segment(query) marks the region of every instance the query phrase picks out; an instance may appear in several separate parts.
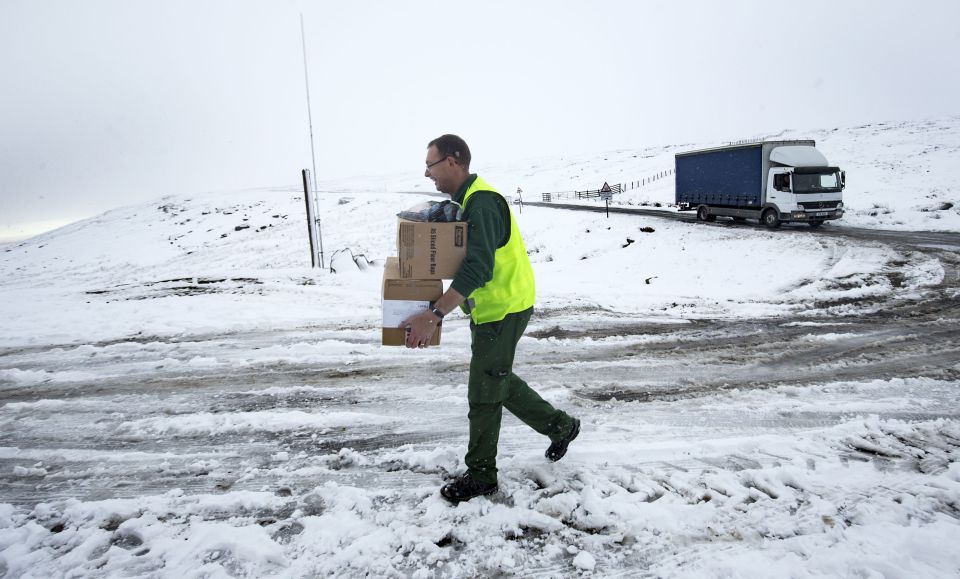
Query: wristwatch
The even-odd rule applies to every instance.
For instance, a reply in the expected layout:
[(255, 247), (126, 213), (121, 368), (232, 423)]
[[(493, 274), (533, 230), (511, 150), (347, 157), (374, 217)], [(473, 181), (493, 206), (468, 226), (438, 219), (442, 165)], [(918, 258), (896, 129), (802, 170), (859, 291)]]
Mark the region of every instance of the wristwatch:
[(441, 321), (443, 320), (445, 314), (442, 313), (438, 308), (434, 307), (432, 307), (430, 311)]

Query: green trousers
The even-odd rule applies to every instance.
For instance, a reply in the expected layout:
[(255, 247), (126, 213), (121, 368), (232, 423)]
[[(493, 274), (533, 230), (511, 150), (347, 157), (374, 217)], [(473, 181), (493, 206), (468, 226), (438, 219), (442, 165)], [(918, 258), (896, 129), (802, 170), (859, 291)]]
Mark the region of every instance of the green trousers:
[(501, 321), (476, 325), (471, 323), (472, 347), (468, 391), (470, 436), (465, 462), (471, 476), (480, 481), (495, 483), (497, 479), (496, 459), (503, 407), (536, 431), (555, 441), (560, 439), (572, 429), (573, 418), (544, 400), (520, 378), (511, 372), (517, 344), (529, 321), (534, 308), (530, 308), (525, 311), (508, 315)]

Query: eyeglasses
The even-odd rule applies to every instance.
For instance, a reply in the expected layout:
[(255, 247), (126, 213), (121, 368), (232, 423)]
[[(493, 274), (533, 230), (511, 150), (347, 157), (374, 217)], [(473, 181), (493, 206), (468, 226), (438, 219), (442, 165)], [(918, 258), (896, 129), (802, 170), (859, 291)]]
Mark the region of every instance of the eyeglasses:
[(438, 160), (431, 163), (426, 163), (426, 168), (429, 169), (445, 160), (451, 155), (446, 155)]

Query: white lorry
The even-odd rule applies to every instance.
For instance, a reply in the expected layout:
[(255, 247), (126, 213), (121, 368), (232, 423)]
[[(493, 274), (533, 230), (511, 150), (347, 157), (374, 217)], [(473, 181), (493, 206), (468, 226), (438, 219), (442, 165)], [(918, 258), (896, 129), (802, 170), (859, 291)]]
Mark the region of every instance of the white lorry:
[(675, 156), (676, 202), (681, 210), (696, 210), (700, 221), (713, 221), (718, 216), (726, 216), (740, 220), (748, 218), (757, 219), (767, 227), (774, 228), (785, 222), (802, 222), (816, 228), (827, 220), (840, 219), (843, 214), (842, 190), (845, 186), (845, 172), (830, 164), (812, 140), (768, 141), (680, 153)]

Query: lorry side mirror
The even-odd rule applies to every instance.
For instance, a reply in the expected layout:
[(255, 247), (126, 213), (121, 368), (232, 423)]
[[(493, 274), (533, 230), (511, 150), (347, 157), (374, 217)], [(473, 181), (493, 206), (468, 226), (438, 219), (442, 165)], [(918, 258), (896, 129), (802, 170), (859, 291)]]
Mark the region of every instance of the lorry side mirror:
[(845, 189), (845, 171), (841, 171), (840, 174), (841, 189)]

